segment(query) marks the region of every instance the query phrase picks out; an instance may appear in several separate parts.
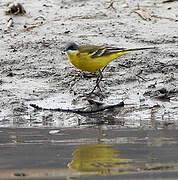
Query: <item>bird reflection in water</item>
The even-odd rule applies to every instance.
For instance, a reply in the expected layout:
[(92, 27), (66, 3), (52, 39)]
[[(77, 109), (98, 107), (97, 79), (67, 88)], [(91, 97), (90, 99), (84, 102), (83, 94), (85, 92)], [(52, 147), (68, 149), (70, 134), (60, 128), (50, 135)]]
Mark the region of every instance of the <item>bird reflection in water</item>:
[(78, 149), (73, 152), (73, 160), (68, 164), (69, 168), (82, 172), (93, 172), (97, 173), (101, 175), (109, 175), (111, 174), (111, 170), (115, 169), (120, 170), (128, 169), (130, 167), (129, 162), (131, 162), (131, 160), (129, 159), (125, 159), (119, 158), (120, 154), (119, 151), (116, 150), (112, 148), (112, 145), (102, 144), (88, 144), (86, 145), (82, 145), (78, 147)]

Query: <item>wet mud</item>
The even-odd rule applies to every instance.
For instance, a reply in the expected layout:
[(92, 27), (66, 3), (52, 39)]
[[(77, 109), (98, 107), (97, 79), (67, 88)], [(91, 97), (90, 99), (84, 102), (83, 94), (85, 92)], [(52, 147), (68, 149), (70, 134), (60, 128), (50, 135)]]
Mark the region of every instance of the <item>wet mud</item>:
[[(175, 157), (177, 145), (178, 107), (178, 2), (159, 0), (151, 1), (147, 0), (139, 1), (130, 0), (112, 1), (75, 0), (45, 1), (33, 0), (19, 1), (23, 6), (22, 10), (17, 8), (17, 12), (24, 12), (18, 15), (4, 14), (10, 1), (2, 0), (0, 4), (0, 125), (2, 154), (1, 159), (2, 165), (0, 169), (24, 169), (35, 171), (35, 167), (32, 161), (28, 164), (28, 159), (21, 164), (17, 162), (20, 157), (13, 147), (27, 153), (34, 148), (39, 150), (33, 158), (40, 152), (40, 148), (53, 155), (54, 160), (49, 160), (48, 157), (41, 156), (44, 162), (49, 161), (49, 165), (52, 169), (59, 168), (72, 176), (69, 177), (87, 178), (89, 170), (83, 174), (81, 169), (77, 171), (79, 161), (83, 158), (82, 154), (88, 148), (94, 151), (101, 150), (103, 157), (97, 161), (87, 162), (86, 166), (91, 170), (89, 174), (96, 175), (100, 180), (101, 170), (104, 176), (112, 175), (118, 175), (121, 171), (131, 175), (126, 178), (138, 179), (137, 174), (143, 173), (142, 179), (151, 177), (149, 172), (159, 171), (161, 175), (164, 171), (173, 178), (177, 175), (177, 162)], [(103, 72), (104, 77), (100, 85), (102, 91), (96, 90), (94, 94), (89, 95), (95, 85), (97, 73), (82, 72), (71, 65), (64, 52), (65, 44), (70, 41), (80, 44), (88, 44), (103, 45), (129, 48), (150, 47), (155, 47), (155, 49), (130, 53), (111, 62)], [(114, 107), (99, 112), (78, 114), (80, 113), (45, 110), (58, 108), (74, 110), (79, 109), (87, 111), (93, 111), (103, 106), (112, 106)], [(38, 159), (36, 165), (46, 172), (46, 165)], [(105, 133), (101, 133), (99, 129), (103, 129), (113, 137), (104, 139)], [(58, 166), (56, 160), (59, 155), (65, 161)], [(18, 176), (26, 175), (26, 171), (13, 171)], [(4, 159), (8, 150), (15, 158)], [(59, 144), (62, 149), (67, 150), (57, 154)], [(115, 107), (120, 102), (124, 102), (124, 107)], [(31, 129), (33, 133), (38, 132), (36, 137), (29, 135)], [(42, 109), (34, 109), (30, 104), (36, 105)], [(28, 135), (21, 137), (19, 133), (25, 134), (26, 130)], [(92, 171), (93, 167), (100, 169), (96, 172)], [(49, 131), (60, 136), (49, 135)], [(119, 136), (120, 130), (124, 138)], [(115, 167), (108, 170), (108, 166)], [(67, 167), (73, 171), (69, 173)], [(82, 158), (78, 156), (81, 152)], [(54, 131), (49, 130), (54, 127)], [(106, 156), (108, 152), (111, 156)]]
[[(4, 0), (0, 4), (1, 8), (0, 12), (1, 26), (1, 52), (0, 50), (1, 80), (0, 125), (3, 127), (33, 127), (38, 126), (42, 127), (47, 126), (66, 127), (77, 126), (79, 120), (81, 124), (97, 123), (98, 119), (107, 124), (123, 124), (127, 127), (148, 127), (152, 126), (151, 121), (155, 124), (162, 127), (166, 124), (177, 125), (176, 120), (178, 116), (177, 111), (177, 66), (178, 68), (177, 58), (178, 54), (177, 45), (178, 38), (177, 33), (177, 12), (178, 4), (174, 2), (169, 3), (158, 0), (153, 2), (147, 1), (138, 2), (134, 1), (107, 2), (99, 1), (50, 1), (51, 2), (30, 1), (20, 2), (23, 6), (26, 12), (26, 16), (12, 16), (14, 24), (6, 31), (7, 20), (9, 16), (4, 14), (9, 2)], [(97, 90), (90, 98), (87, 95), (95, 85), (96, 74), (84, 73), (72, 66), (63, 52), (65, 44), (70, 41), (73, 41), (80, 44), (83, 43), (101, 45), (108, 45), (131, 48), (140, 47), (155, 47), (157, 49), (140, 52), (131, 53), (122, 57), (110, 63), (104, 72), (104, 77), (101, 83), (102, 92)], [(34, 112), (34, 109), (28, 105), (32, 103), (49, 108), (79, 108), (87, 106), (90, 110), (91, 108), (88, 98), (110, 104), (115, 104), (123, 101), (127, 105), (120, 111), (113, 113), (104, 112), (91, 118), (69, 113)]]

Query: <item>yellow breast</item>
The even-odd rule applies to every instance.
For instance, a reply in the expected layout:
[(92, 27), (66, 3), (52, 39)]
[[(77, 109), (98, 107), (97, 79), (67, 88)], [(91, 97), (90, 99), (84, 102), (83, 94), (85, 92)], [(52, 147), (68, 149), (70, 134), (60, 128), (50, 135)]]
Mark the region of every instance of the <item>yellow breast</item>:
[(95, 58), (91, 58), (88, 54), (89, 53), (80, 53), (77, 51), (74, 53), (67, 53), (67, 56), (70, 62), (77, 68), (84, 71), (93, 72), (98, 71), (98, 70), (103, 68), (107, 65), (112, 61), (120, 56), (124, 55), (125, 54), (129, 52), (121, 52), (113, 54), (106, 56), (99, 57)]

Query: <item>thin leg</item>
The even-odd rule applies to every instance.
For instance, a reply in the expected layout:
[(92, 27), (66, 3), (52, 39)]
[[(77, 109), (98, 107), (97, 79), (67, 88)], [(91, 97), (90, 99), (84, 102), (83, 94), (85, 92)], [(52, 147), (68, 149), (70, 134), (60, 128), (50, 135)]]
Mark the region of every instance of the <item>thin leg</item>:
[(102, 69), (102, 73), (104, 71), (107, 66), (106, 66)]
[(100, 89), (101, 92), (101, 89), (99, 85), (99, 84), (103, 77), (102, 72), (101, 70), (97, 71), (99, 72), (99, 75), (96, 81), (96, 84), (94, 88), (91, 93), (93, 93), (97, 87)]

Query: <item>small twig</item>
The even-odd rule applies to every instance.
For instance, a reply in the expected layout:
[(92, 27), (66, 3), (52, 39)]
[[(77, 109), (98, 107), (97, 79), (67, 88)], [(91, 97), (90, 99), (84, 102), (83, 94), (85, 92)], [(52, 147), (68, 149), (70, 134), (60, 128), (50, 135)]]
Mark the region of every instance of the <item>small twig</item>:
[(114, 0), (111, 0), (110, 4), (109, 5), (106, 9), (112, 8), (113, 9), (116, 11), (116, 7), (115, 9), (113, 5), (114, 4)]
[(154, 15), (152, 15), (144, 8), (139, 7), (134, 9), (130, 12), (133, 12), (139, 15), (143, 20), (150, 21), (154, 18), (161, 19), (166, 19), (177, 22), (178, 20), (178, 19), (177, 19), (166, 17)]
[(98, 107), (103, 105), (103, 102), (96, 101), (91, 99), (87, 99), (88, 101), (91, 105), (96, 105), (94, 106)]
[(4, 30), (5, 32), (9, 30), (8, 29), (13, 25), (13, 20), (11, 16), (7, 21), (7, 25), (5, 29)]
[(63, 112), (73, 113), (80, 114), (88, 114), (100, 112), (105, 110), (112, 109), (118, 107), (124, 107), (124, 103), (123, 101), (117, 104), (111, 105), (109, 105), (99, 107), (95, 110), (83, 110), (86, 108), (74, 109), (70, 109), (54, 108), (55, 109), (48, 108), (44, 108), (37, 106), (39, 105), (33, 104), (31, 104), (29, 105), (37, 110), (48, 111)]
[(137, 13), (143, 20), (150, 21), (152, 17), (150, 13), (144, 8), (139, 7), (134, 9), (133, 8), (132, 12)]
[(44, 21), (46, 21), (46, 20), (43, 16), (39, 16), (34, 19), (35, 21), (41, 19)]
[(169, 3), (178, 1), (178, 0), (166, 0), (161, 3)]
[(130, 67), (122, 64), (118, 64), (118, 66), (126, 68), (128, 68)]
[(31, 30), (44, 24), (42, 21), (41, 23), (33, 24), (32, 24), (28, 26), (24, 25), (24, 29), (21, 30), (21, 32), (26, 32)]
[(138, 75), (136, 75), (136, 76), (146, 82), (146, 80), (142, 77)]
[(146, 82), (146, 80), (142, 77), (139, 75), (142, 74), (143, 71), (141, 69), (140, 72), (136, 74), (136, 76)]
[(152, 17), (160, 19), (167, 19), (173, 21), (178, 22), (178, 19), (177, 19), (166, 17), (154, 15), (152, 15)]

